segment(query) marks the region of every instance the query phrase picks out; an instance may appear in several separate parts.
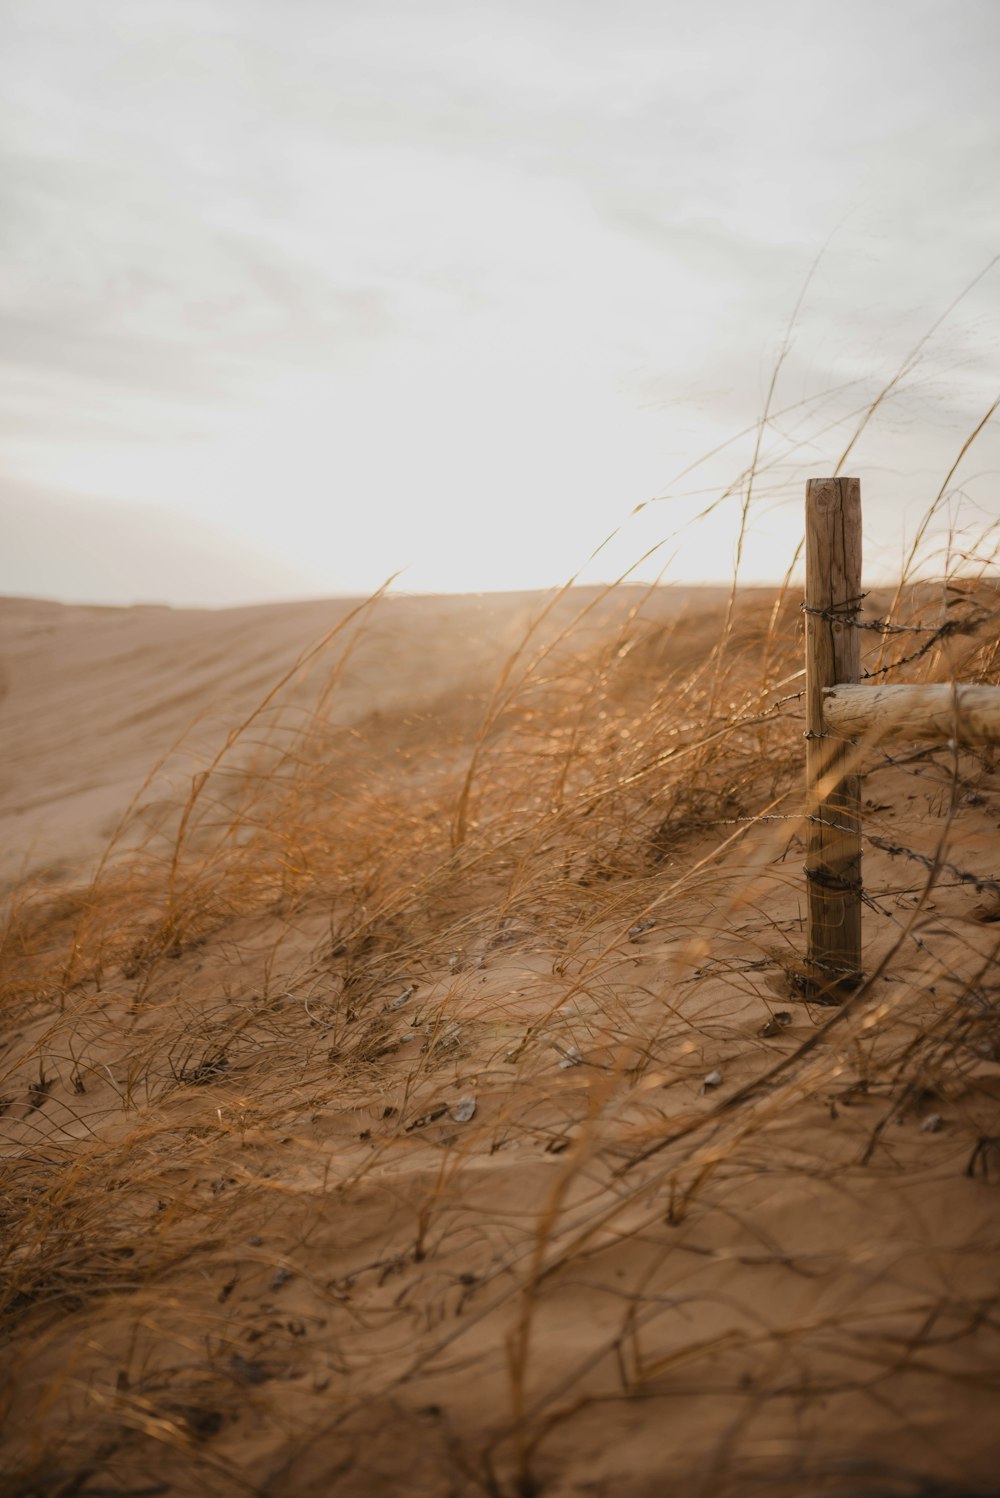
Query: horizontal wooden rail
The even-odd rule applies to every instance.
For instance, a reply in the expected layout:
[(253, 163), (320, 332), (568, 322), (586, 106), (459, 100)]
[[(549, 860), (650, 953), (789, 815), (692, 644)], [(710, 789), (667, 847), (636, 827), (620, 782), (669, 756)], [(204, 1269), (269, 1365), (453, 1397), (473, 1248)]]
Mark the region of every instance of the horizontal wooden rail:
[(823, 691), (824, 730), (845, 738), (875, 742), (891, 737), (977, 745), (1000, 742), (1000, 687), (960, 684), (926, 685), (862, 685), (847, 684), (834, 686)]

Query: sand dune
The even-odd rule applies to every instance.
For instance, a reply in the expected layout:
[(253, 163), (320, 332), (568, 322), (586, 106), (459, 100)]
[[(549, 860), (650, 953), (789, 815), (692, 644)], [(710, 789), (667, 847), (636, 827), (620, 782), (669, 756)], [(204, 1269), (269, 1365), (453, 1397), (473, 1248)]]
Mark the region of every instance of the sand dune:
[[(938, 751), (869, 766), (866, 961), (881, 974), (857, 1004), (823, 1009), (796, 985), (803, 942), (797, 608), (744, 594), (724, 651), (722, 594), (618, 592), (559, 638), (595, 595), (570, 595), (512, 666), (538, 598), (388, 599), (343, 659), (347, 631), (293, 680), (204, 783), (197, 774), (312, 642), (351, 611), (347, 601), (215, 612), (71, 608), (15, 599), (4, 603), (7, 760), (0, 803), (9, 878), (21, 866), (5, 948), (1, 1113), (7, 1234), (0, 1318), (10, 1345), (3, 1393), (12, 1494), (343, 1495), (606, 1495), (985, 1495), (995, 1480), (1000, 1340), (995, 1272), (1000, 1079), (996, 984), (1000, 786), (989, 758)], [(179, 739), (115, 858), (92, 883), (102, 842), (156, 761)], [(975, 670), (975, 640), (963, 660), (924, 660), (922, 668)]]
[[(192, 766), (213, 750), (232, 725), (242, 720), (300, 655), (363, 602), (357, 599), (218, 610), (61, 606), (33, 600), (0, 600), (0, 622), (4, 679), (0, 716), (6, 748), (0, 790), (0, 822), (4, 844), (3, 874), (61, 868), (93, 858), (154, 763), (182, 739), (190, 748)], [(494, 669), (525, 601), (393, 600), (363, 638), (338, 697), (336, 715), (345, 722), (380, 708), (425, 704), (448, 683), (481, 666)], [(456, 612), (461, 614), (461, 628), (452, 628)]]
[[(176, 745), (184, 744), (194, 771), (307, 650), (359, 609), (359, 631), (332, 706), (333, 722), (353, 723), (373, 712), (423, 712), (441, 696), (478, 688), (495, 673), (547, 602), (544, 594), (512, 593), (491, 595), (385, 598), (368, 611), (360, 598), (210, 610), (65, 606), (32, 599), (0, 599), (0, 727), (5, 747), (0, 774), (0, 881), (31, 874), (57, 879), (80, 869), (97, 856), (152, 767)], [(659, 589), (651, 598), (639, 590), (621, 590), (596, 609), (595, 629), (642, 600), (643, 618), (710, 611), (722, 595), (721, 589)], [(578, 590), (557, 607), (547, 626), (550, 634), (598, 596), (595, 590)], [(316, 693), (316, 673), (303, 676), (297, 697), (310, 706)], [(158, 779), (149, 798), (174, 794), (177, 784)], [(345, 640), (338, 637), (328, 656), (334, 661)]]

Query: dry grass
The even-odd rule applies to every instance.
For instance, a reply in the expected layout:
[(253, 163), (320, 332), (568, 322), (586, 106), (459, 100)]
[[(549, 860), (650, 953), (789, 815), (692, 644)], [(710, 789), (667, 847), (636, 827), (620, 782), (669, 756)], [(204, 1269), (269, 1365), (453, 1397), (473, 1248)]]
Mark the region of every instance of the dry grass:
[[(867, 984), (840, 1009), (813, 1008), (794, 983), (801, 952), (801, 626), (795, 594), (734, 591), (729, 604), (664, 619), (655, 593), (626, 584), (610, 592), (565, 593), (540, 615), (493, 685), (445, 696), (430, 710), (334, 726), (329, 708), (367, 607), (305, 656), (128, 853), (110, 852), (85, 888), (16, 890), (4, 934), (2, 1286), (8, 1491), (25, 1498), (107, 1494), (654, 1494), (967, 1494), (995, 1491), (996, 1442), (990, 1431), (1000, 1367), (995, 1261), (1000, 1079), (994, 827), (1000, 796), (989, 760), (948, 750), (869, 756)], [(868, 602), (869, 615), (912, 624), (964, 618), (907, 667), (907, 679), (1000, 681), (994, 582), (969, 571), (949, 589), (910, 583)], [(867, 667), (882, 671), (927, 637), (870, 634)], [(303, 671), (314, 675), (316, 711), (301, 710)]]

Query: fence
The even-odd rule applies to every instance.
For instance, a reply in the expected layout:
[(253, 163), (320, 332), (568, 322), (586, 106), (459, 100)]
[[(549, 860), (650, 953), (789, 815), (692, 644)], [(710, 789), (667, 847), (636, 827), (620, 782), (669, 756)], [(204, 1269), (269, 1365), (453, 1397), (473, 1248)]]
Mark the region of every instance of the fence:
[[(852, 477), (808, 480), (806, 495), (806, 767), (809, 832), (805, 870), (807, 885), (807, 961), (811, 980), (821, 990), (853, 988), (862, 978), (861, 794), (857, 740), (872, 744), (888, 737), (948, 741), (967, 746), (1000, 742), (1000, 687), (965, 685), (860, 685), (860, 639), (863, 628), (893, 628), (861, 621), (862, 523), (860, 481)], [(926, 653), (927, 643), (912, 658)]]

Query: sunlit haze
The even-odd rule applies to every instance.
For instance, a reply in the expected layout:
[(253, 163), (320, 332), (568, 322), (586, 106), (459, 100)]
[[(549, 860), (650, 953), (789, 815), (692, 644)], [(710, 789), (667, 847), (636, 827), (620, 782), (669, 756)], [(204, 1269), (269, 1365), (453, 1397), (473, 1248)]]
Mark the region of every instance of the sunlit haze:
[[(327, 0), (8, 0), (0, 6), (5, 101), (2, 320), (3, 592), (102, 602), (224, 603), (372, 590), (395, 572), (406, 589), (467, 591), (551, 586), (573, 574), (611, 531), (622, 528), (584, 575), (611, 578), (662, 542), (637, 575), (703, 582), (732, 574), (744, 472), (760, 439), (763, 464), (741, 569), (747, 582), (780, 576), (796, 542), (804, 477), (834, 470), (864, 407), (905, 367), (845, 465), (862, 478), (871, 565), (891, 572), (965, 442), (1000, 391), (998, 294), (1000, 115), (996, 90), (1000, 10), (994, 2), (766, 0), (683, 5), (675, 0), (441, 0), (437, 3)], [(1000, 514), (1000, 437), (988, 426), (951, 478), (942, 514), (968, 538)], [(733, 483), (735, 493), (699, 525), (686, 522)], [(768, 385), (804, 286), (770, 408)], [(909, 365), (914, 348), (974, 281)]]

